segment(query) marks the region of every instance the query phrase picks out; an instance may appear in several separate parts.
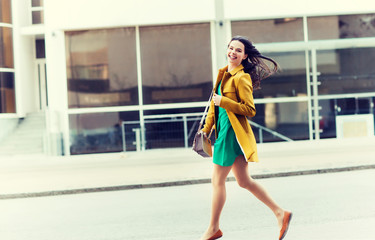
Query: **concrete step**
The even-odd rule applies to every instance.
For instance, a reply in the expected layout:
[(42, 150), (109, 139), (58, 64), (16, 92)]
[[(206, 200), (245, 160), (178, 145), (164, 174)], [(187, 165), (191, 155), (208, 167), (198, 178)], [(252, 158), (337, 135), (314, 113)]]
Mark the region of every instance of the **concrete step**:
[(43, 141), (45, 130), (45, 120), (44, 113), (33, 113), (28, 115), (22, 120), (20, 122), (19, 126), (4, 140), (0, 146), (0, 155), (28, 154), (42, 154), (44, 151), (43, 147), (44, 139)]

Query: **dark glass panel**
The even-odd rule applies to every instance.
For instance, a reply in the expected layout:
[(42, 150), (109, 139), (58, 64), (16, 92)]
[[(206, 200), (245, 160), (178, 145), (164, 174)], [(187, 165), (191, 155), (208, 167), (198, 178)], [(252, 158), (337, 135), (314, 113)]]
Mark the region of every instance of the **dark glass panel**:
[(303, 22), (302, 18), (284, 18), (280, 19), (259, 20), (245, 21), (236, 21), (232, 22), (232, 36), (241, 35), (246, 36), (254, 43), (264, 43), (281, 42), (300, 41), (304, 41), (303, 26)]
[(286, 141), (276, 134), (280, 134), (285, 137), (295, 140), (305, 140), (309, 139), (308, 107), (307, 102), (287, 102), (285, 103), (274, 103), (256, 104), (257, 114), (251, 120), (260, 125), (262, 127), (255, 126), (251, 126), (258, 142), (263, 142)]
[(16, 111), (15, 98), (14, 73), (8, 72), (0, 72), (0, 113), (15, 113)]
[(319, 80), (322, 83), (319, 86), (319, 95), (334, 94), (356, 93), (371, 92), (375, 92), (375, 69), (372, 64), (375, 62), (375, 48), (356, 48), (354, 49), (344, 49), (321, 51), (317, 51), (317, 68), (320, 73)]
[(7, 27), (0, 27), (0, 68), (12, 68), (14, 67), (13, 58), (13, 46), (12, 29)]
[(134, 105), (138, 104), (138, 91), (135, 34), (135, 28), (118, 28), (116, 29), (92, 30), (66, 33), (66, 45), (69, 104), (69, 108), (103, 107), (108, 106), (113, 106)]
[(142, 27), (140, 29), (140, 35), (142, 66), (143, 100), (145, 104), (171, 103), (204, 101), (207, 100), (212, 89), (212, 74), (211, 51), (210, 28), (210, 24), (194, 24), (190, 25), (181, 25)]
[(135, 150), (135, 133), (132, 129), (139, 128), (139, 124), (130, 124), (129, 121), (139, 121), (139, 111), (134, 111), (132, 112), (95, 113), (83, 114), (73, 114), (69, 116), (71, 145), (70, 148), (71, 154), (101, 153), (110, 152), (118, 152), (123, 151), (123, 137), (122, 132), (124, 127), (125, 137), (125, 147), (127, 151)]
[(281, 53), (264, 53), (264, 55), (270, 57), (276, 61), (279, 65), (281, 69), (277, 73), (261, 82), (261, 90), (254, 90), (254, 98), (265, 98), (286, 97), (303, 96), (307, 96), (306, 77), (305, 52), (283, 52)]

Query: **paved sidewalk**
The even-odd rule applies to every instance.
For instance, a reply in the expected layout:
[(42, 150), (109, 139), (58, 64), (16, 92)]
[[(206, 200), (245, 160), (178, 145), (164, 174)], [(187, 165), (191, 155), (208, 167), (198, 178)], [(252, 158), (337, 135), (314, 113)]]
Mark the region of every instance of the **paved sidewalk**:
[[(54, 157), (41, 155), (17, 156), (0, 156), (0, 199), (45, 196), (91, 192), (121, 190), (142, 188), (171, 186), (204, 183), (210, 182), (212, 167), (212, 159), (201, 157), (190, 149), (181, 148), (179, 149), (162, 149), (139, 152), (83, 155), (66, 157)], [(260, 162), (250, 164), (251, 175), (256, 178), (277, 177), (295, 175), (355, 170), (375, 168), (375, 138), (367, 139), (323, 140), (318, 142), (312, 141), (303, 141), (259, 144), (258, 147)], [(230, 173), (229, 180), (235, 180)]]

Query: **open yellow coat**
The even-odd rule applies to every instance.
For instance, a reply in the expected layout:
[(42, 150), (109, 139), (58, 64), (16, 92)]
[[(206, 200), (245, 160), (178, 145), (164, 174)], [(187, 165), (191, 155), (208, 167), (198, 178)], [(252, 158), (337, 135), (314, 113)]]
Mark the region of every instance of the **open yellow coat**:
[[(236, 136), (238, 142), (243, 152), (245, 157), (248, 162), (258, 162), (256, 142), (253, 132), (246, 116), (253, 117), (256, 113), (253, 96), (253, 91), (252, 82), (249, 74), (245, 73), (242, 65), (241, 65), (229, 72), (227, 72), (228, 67), (220, 69), (214, 89), (215, 92), (221, 80), (222, 80), (221, 89), (222, 97), (220, 107), (226, 109), (227, 114)], [(216, 123), (218, 115), (218, 110), (215, 106), (213, 101), (211, 101), (205, 124), (202, 130), (207, 133), (211, 132), (212, 127), (216, 126)], [(217, 138), (217, 131), (216, 136)]]

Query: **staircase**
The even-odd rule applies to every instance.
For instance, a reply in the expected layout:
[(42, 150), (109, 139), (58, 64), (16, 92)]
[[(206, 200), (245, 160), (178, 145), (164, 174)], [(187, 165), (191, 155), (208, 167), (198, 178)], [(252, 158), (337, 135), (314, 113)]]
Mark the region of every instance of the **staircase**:
[(26, 116), (23, 120), (21, 120), (17, 128), (5, 139), (0, 143), (0, 155), (18, 155), (39, 154), (43, 154), (44, 152), (43, 142), (45, 130), (45, 116), (43, 112), (41, 113), (31, 113)]

